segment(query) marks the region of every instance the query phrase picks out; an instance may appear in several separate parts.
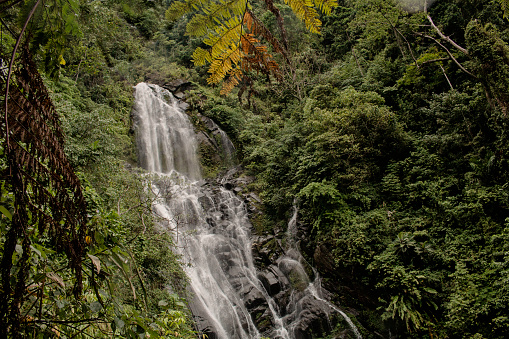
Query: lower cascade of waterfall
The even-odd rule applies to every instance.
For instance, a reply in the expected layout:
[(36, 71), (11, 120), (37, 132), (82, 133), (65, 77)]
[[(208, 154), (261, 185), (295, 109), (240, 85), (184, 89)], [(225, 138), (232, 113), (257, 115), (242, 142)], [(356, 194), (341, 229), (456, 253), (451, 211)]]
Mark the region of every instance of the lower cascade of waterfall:
[(311, 338), (308, 328), (314, 331), (321, 328), (330, 331), (329, 317), (335, 312), (339, 313), (349, 325), (352, 333), (356, 338), (361, 338), (359, 331), (346, 314), (322, 296), (319, 275), (311, 281), (305, 269), (305, 264), (295, 240), (297, 208), (288, 226), (288, 245), (283, 256), (261, 272), (255, 267), (252, 253), (251, 228), (245, 204), (234, 192), (214, 183), (202, 180), (197, 152), (198, 146), (193, 126), (170, 92), (155, 85), (140, 83), (135, 88), (135, 104), (133, 112), (134, 128), (136, 132), (140, 165), (153, 174), (152, 190), (158, 198), (153, 208), (160, 218), (160, 227), (172, 231), (175, 236), (177, 247), (185, 262), (190, 264), (186, 269), (193, 295), (190, 306), (198, 328), (210, 338), (228, 339), (268, 337), (274, 339), (290, 339)]

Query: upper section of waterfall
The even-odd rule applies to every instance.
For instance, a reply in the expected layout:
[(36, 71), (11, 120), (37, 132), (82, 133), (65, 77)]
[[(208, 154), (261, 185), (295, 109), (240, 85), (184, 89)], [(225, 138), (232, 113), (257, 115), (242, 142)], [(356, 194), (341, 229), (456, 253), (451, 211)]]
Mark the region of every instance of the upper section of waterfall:
[(136, 135), (138, 151), (139, 165), (150, 172), (169, 173), (176, 171), (192, 180), (201, 180), (200, 164), (197, 155), (197, 142), (193, 126), (188, 117), (179, 106), (178, 101), (169, 91), (158, 86), (139, 82), (135, 87), (135, 102), (133, 110), (133, 124)]

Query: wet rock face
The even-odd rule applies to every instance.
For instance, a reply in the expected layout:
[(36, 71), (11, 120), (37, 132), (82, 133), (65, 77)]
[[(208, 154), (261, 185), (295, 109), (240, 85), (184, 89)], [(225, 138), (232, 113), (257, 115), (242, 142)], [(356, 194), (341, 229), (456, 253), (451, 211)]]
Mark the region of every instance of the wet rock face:
[(165, 88), (166, 89), (171, 92), (177, 97), (176, 93), (182, 93), (190, 89), (192, 85), (189, 81), (182, 79), (177, 79), (172, 81), (164, 83), (161, 87)]
[[(315, 277), (311, 267), (303, 262), (302, 256), (297, 249), (300, 243), (306, 244), (306, 225), (297, 224), (293, 242), (294, 248), (285, 248), (285, 240), (288, 235), (286, 230), (278, 229), (273, 230), (273, 234), (251, 235), (251, 248), (254, 264), (259, 269), (257, 276), (261, 287), (256, 287), (249, 283), (242, 273), (238, 263), (232, 261), (231, 249), (225, 244), (224, 248), (218, 248), (217, 258), (221, 267), (225, 272), (231, 285), (238, 294), (247, 310), (252, 321), (262, 336), (273, 338), (281, 338), (276, 330), (278, 323), (284, 323), (292, 339), (312, 339), (329, 334), (334, 324), (330, 323), (331, 308), (322, 301), (305, 291)], [(209, 210), (214, 206), (218, 206), (216, 214), (206, 220), (209, 226), (218, 230), (224, 227), (223, 222), (229, 218), (229, 209), (214, 198), (220, 187), (232, 192), (243, 202), (247, 213), (250, 218), (261, 215), (261, 199), (254, 193), (249, 191), (249, 185), (254, 181), (254, 177), (244, 176), (242, 166), (235, 166), (218, 178), (205, 180), (202, 186), (205, 193), (197, 198), (204, 210)], [(209, 129), (208, 133), (200, 132), (198, 138), (202, 144), (207, 144), (211, 149), (220, 150), (220, 144), (210, 131), (214, 131), (217, 125), (202, 116), (204, 125)], [(314, 262), (322, 269), (330, 269), (335, 266), (327, 248), (318, 247), (314, 253)], [(216, 337), (213, 327), (201, 320), (198, 326), (209, 333), (210, 338)], [(275, 309), (280, 318), (275, 318), (271, 308)], [(271, 299), (272, 307), (267, 303), (267, 295)]]
[[(314, 278), (311, 268), (305, 269), (301, 261), (302, 257), (297, 249), (284, 249), (284, 240), (287, 235), (284, 230), (273, 230), (274, 234), (256, 235), (251, 236), (251, 247), (255, 266), (259, 268), (258, 278), (266, 293), (273, 301), (273, 307), (282, 318), (278, 321), (282, 321), (289, 330), (291, 338), (300, 339), (309, 339), (327, 335), (332, 329), (329, 319), (331, 310), (328, 306), (305, 291), (310, 283), (310, 277)], [(239, 292), (256, 326), (262, 335), (271, 338), (281, 338), (275, 329), (276, 322), (264, 297), (261, 292), (251, 286), (245, 287), (239, 282)], [(226, 173), (219, 182), (224, 188), (233, 192), (243, 200), (251, 217), (261, 213), (258, 208), (261, 202), (258, 196), (246, 188), (255, 178), (242, 176), (242, 167), (235, 167)], [(305, 231), (299, 224), (295, 241), (300, 242), (305, 239), (304, 235)]]
[(327, 306), (320, 302), (312, 296), (306, 296), (299, 302), (303, 310), (300, 314), (300, 319), (294, 331), (296, 339), (312, 339), (314, 334), (323, 334), (331, 331), (331, 325), (329, 322), (329, 315), (330, 311)]
[(193, 303), (191, 300), (190, 306), (196, 326), (200, 331), (202, 335), (206, 335), (207, 338), (212, 339), (220, 339), (217, 335), (217, 331), (214, 327), (212, 323), (208, 320), (206, 312), (198, 303)]
[[(245, 176), (243, 173), (243, 168), (240, 166), (236, 166), (229, 169), (222, 177), (218, 183), (226, 189), (234, 192), (244, 203), (246, 207), (248, 215), (250, 219), (262, 214), (260, 208), (261, 204), (261, 200), (255, 192), (249, 192), (248, 185), (252, 183), (256, 179), (252, 176)], [(253, 238), (253, 242), (256, 242), (255, 238)]]
[(319, 271), (326, 272), (334, 272), (336, 265), (333, 257), (330, 252), (325, 245), (321, 244), (321, 245), (317, 246), (314, 253), (313, 258), (314, 260), (314, 264)]
[(271, 265), (264, 271), (259, 274), (258, 278), (262, 283), (265, 289), (271, 297), (276, 296), (283, 288), (287, 288), (289, 284), (288, 280), (284, 274), (276, 267), (278, 266)]
[(262, 268), (267, 267), (273, 263), (275, 263), (279, 257), (283, 255), (284, 252), (281, 243), (281, 239), (280, 239), (273, 235), (269, 235), (265, 236), (252, 236), (252, 245), (253, 257), (256, 266)]

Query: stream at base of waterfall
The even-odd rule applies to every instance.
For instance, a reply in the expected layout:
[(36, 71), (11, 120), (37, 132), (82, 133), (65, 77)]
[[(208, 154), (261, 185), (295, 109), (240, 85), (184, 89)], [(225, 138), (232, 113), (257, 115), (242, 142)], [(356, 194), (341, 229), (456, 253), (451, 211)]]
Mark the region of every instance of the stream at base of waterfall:
[(313, 313), (323, 314), (323, 323), (330, 328), (329, 317), (334, 312), (338, 312), (347, 322), (354, 337), (361, 338), (359, 331), (345, 313), (322, 297), (319, 277), (316, 273), (312, 282), (303, 266), (304, 261), (294, 241), (297, 215), (296, 207), (289, 223), (286, 254), (271, 265), (269, 274), (261, 274), (254, 265), (251, 247), (251, 224), (248, 218), (245, 204), (231, 191), (221, 186), (202, 179), (197, 149), (198, 145), (193, 126), (171, 93), (159, 86), (141, 83), (135, 87), (135, 105), (133, 111), (133, 119), (138, 149), (139, 165), (155, 176), (151, 188), (158, 200), (153, 206), (154, 212), (159, 216), (161, 229), (169, 230), (173, 233), (184, 262), (190, 264), (186, 269), (193, 297), (190, 306), (198, 328), (210, 338), (228, 339), (268, 337), (274, 339), (289, 339), (312, 338), (302, 330), (302, 321), (310, 321), (306, 314)]

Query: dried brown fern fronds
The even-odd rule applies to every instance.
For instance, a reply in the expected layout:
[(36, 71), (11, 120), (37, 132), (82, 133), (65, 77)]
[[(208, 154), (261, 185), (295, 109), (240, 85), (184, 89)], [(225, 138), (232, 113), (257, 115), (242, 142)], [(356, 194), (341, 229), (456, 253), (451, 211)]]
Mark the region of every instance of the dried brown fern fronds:
[[(65, 254), (74, 273), (76, 283), (74, 289), (76, 296), (82, 292), (82, 261), (86, 248), (85, 236), (86, 230), (86, 206), (80, 183), (64, 152), (64, 138), (60, 125), (59, 118), (40, 75), (26, 47), (12, 65), (16, 65), (9, 80), (4, 73), (0, 74), (0, 88), (5, 95), (1, 113), (4, 118), (1, 126), (0, 137), (5, 141), (3, 146), (9, 168), (2, 176), (10, 183), (10, 189), (14, 194), (14, 211), (11, 224), (7, 232), (1, 264), (1, 280), (0, 321), (5, 325), (0, 331), (0, 337), (8, 332), (15, 334), (20, 325), (20, 310), (27, 299), (27, 285), (31, 236), (36, 229), (39, 236), (49, 236), (56, 250)], [(22, 246), (23, 253), (17, 261), (13, 260), (16, 246)], [(16, 262), (16, 270), (12, 271), (13, 261)], [(8, 57), (0, 55), (1, 60), (8, 60)], [(17, 272), (14, 277), (11, 272)]]

